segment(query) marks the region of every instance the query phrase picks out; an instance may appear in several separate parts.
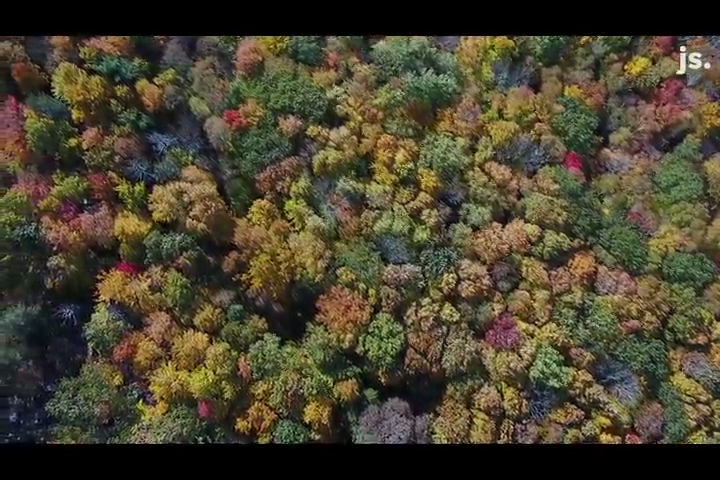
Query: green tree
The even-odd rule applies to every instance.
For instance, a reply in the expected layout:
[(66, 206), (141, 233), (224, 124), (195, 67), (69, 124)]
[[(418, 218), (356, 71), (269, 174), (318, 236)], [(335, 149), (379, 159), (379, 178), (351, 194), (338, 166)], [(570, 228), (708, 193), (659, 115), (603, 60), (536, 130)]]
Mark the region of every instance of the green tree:
[(542, 384), (555, 389), (566, 389), (570, 381), (570, 368), (565, 365), (563, 355), (549, 344), (543, 344), (538, 347), (534, 361), (529, 371), (529, 376), (530, 380), (538, 384)]

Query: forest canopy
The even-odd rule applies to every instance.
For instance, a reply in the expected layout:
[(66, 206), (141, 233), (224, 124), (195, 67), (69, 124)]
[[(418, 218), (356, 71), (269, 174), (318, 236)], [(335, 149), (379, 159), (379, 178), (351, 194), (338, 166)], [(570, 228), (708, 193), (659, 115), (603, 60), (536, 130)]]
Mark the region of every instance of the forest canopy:
[(65, 443), (720, 443), (720, 65), (677, 76), (680, 45), (708, 57), (720, 54), (720, 37), (542, 36), (388, 37), (337, 36), (41, 36), (0, 38), (0, 291), (0, 370), (11, 395), (11, 429), (2, 440)]

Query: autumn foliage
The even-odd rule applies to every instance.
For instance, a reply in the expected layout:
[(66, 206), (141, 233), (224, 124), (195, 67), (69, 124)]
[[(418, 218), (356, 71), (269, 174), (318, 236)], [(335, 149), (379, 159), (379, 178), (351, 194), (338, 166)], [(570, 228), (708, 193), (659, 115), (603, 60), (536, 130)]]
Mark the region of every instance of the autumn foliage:
[(412, 37), (292, 36), (234, 37), (57, 36), (43, 39), (44, 55), (26, 53), (27, 39), (9, 36), (1, 45), (8, 64), (0, 107), (0, 238), (0, 272), (3, 381), (8, 384), (13, 438), (68, 443), (699, 443), (720, 443), (720, 94), (715, 73), (677, 77), (674, 51), (686, 44), (716, 55), (719, 37), (519, 36)]

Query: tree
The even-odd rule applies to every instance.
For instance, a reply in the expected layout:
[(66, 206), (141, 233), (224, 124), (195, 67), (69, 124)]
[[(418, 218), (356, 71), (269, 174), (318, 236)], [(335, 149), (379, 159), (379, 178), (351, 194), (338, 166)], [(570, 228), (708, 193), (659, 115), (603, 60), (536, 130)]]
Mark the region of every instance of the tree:
[(355, 443), (367, 444), (368, 443), (393, 444), (430, 443), (428, 432), (429, 423), (427, 417), (423, 416), (416, 417), (412, 412), (409, 405), (404, 401), (398, 398), (392, 398), (379, 405), (370, 405), (361, 414), (355, 434)]
[(101, 363), (89, 363), (84, 366), (77, 377), (65, 379), (61, 382), (55, 395), (47, 406), (48, 412), (56, 420), (55, 433), (61, 442), (72, 443), (104, 443), (117, 437), (128, 424), (133, 422), (133, 407), (130, 398), (118, 385), (122, 380), (122, 374), (109, 365)]

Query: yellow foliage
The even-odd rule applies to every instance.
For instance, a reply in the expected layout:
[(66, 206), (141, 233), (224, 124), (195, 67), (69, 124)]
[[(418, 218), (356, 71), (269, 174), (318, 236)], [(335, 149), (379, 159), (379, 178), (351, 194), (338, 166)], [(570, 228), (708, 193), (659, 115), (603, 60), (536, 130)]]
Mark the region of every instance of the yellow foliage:
[(581, 424), (585, 417), (585, 413), (581, 409), (574, 405), (566, 403), (551, 413), (549, 420), (555, 423), (566, 426), (573, 425), (577, 425)]
[(179, 78), (177, 73), (174, 69), (170, 68), (163, 71), (153, 79), (153, 83), (160, 87), (164, 87), (168, 85), (172, 84)]
[(461, 39), (456, 51), (456, 56), (462, 72), (474, 85), (480, 88), (488, 88), (494, 76), (493, 70), (493, 66), (496, 61), (509, 56), (515, 51), (516, 46), (514, 41), (505, 36), (466, 36)]
[(156, 112), (162, 106), (163, 98), (163, 92), (161, 88), (146, 79), (139, 79), (135, 85), (135, 89), (139, 95), (143, 105), (148, 112)]
[(115, 219), (114, 228), (114, 234), (121, 242), (130, 243), (142, 242), (152, 229), (152, 223), (141, 218), (136, 214), (128, 212), (120, 212)]
[(626, 64), (624, 68), (626, 75), (630, 78), (636, 78), (640, 76), (648, 70), (652, 65), (652, 61), (646, 57), (642, 56), (635, 56)]
[(683, 397), (684, 402), (692, 404), (697, 402), (707, 404), (708, 404), (712, 401), (712, 397), (699, 383), (683, 374), (684, 373), (676, 373), (671, 376), (670, 381), (671, 384), (676, 387)]
[(264, 114), (264, 110), (257, 100), (253, 99), (248, 99), (245, 103), (241, 105), (238, 109), (240, 113), (247, 122), (248, 127), (256, 126), (262, 119)]
[(372, 165), (374, 177), (374, 180), (380, 184), (391, 186), (395, 185), (400, 179), (408, 177), (414, 172), (415, 163), (418, 153), (418, 147), (416, 143), (409, 139), (402, 139), (389, 135), (382, 135), (378, 138), (375, 148), (374, 160)]
[(303, 233), (291, 235), (288, 240), (288, 248), (295, 260), (296, 277), (307, 279), (315, 283), (320, 283), (326, 272), (331, 260), (331, 251), (323, 241), (318, 237), (307, 232), (301, 232)]
[(269, 443), (271, 440), (271, 433), (274, 425), (278, 418), (276, 414), (266, 405), (259, 402), (255, 402), (249, 407), (244, 416), (237, 419), (235, 426), (237, 432), (246, 435), (253, 433), (258, 434), (258, 443)]
[(68, 62), (61, 62), (52, 74), (52, 89), (55, 96), (64, 100), (72, 107), (74, 120), (79, 121), (87, 119), (87, 115), (93, 115), (102, 102), (108, 95), (108, 85), (102, 76), (89, 74), (78, 66)]
[(118, 270), (113, 269), (100, 275), (97, 286), (97, 299), (102, 302), (116, 302), (138, 309), (143, 312), (152, 312), (155, 308), (157, 303), (155, 298), (149, 291), (144, 283), (139, 279), (135, 279)]
[(532, 258), (524, 257), (521, 262), (521, 271), (523, 279), (527, 282), (530, 287), (541, 289), (548, 289), (550, 286), (550, 279), (545, 265), (540, 261)]
[(149, 387), (150, 391), (157, 400), (161, 402), (171, 402), (181, 400), (187, 396), (188, 392), (188, 373), (176, 369), (172, 363), (166, 363), (151, 374)]
[(303, 418), (304, 422), (311, 426), (316, 431), (322, 431), (326, 429), (330, 426), (332, 418), (332, 405), (329, 401), (313, 400), (307, 404), (303, 411)]
[(527, 410), (527, 401), (525, 401), (519, 391), (515, 388), (503, 382), (500, 386), (500, 391), (503, 399), (502, 402), (504, 412), (506, 417), (516, 419), (523, 415)]
[(572, 257), (568, 264), (569, 271), (577, 281), (584, 282), (591, 281), (595, 275), (597, 267), (597, 263), (594, 255), (590, 252), (579, 252)]
[(649, 265), (658, 269), (662, 261), (666, 255), (680, 248), (686, 244), (682, 234), (675, 226), (665, 224), (661, 226), (654, 236), (648, 240), (649, 255), (648, 260)]
[(333, 386), (333, 391), (335, 396), (340, 402), (345, 403), (350, 403), (359, 397), (360, 393), (359, 385), (357, 379), (347, 379), (349, 380), (344, 380), (337, 383)]
[(220, 309), (210, 304), (206, 304), (197, 312), (193, 319), (193, 322), (196, 327), (202, 331), (208, 333), (214, 333), (221, 329), (225, 322), (224, 312)]
[(589, 107), (593, 109), (596, 107), (593, 101), (578, 85), (568, 85), (564, 87), (563, 93), (565, 97), (570, 97), (576, 99), (584, 104)]
[(124, 102), (128, 102), (132, 100), (133, 96), (133, 92), (129, 86), (121, 84), (114, 87), (114, 93), (116, 98)]
[(248, 210), (246, 217), (252, 224), (268, 230), (273, 223), (281, 219), (281, 213), (274, 204), (265, 198), (261, 198), (254, 201)]
[(153, 220), (159, 223), (166, 223), (177, 222), (188, 232), (206, 235), (211, 234), (220, 239), (225, 239), (231, 234), (233, 223), (227, 207), (218, 193), (216, 185), (211, 176), (194, 166), (190, 166), (183, 169), (180, 180), (162, 185), (155, 186), (149, 198), (148, 204)]
[(154, 341), (148, 338), (143, 338), (138, 344), (133, 363), (138, 372), (142, 373), (146, 373), (152, 370), (164, 357), (164, 352)]
[(150, 421), (157, 418), (162, 416), (167, 412), (169, 408), (169, 404), (163, 401), (159, 401), (154, 405), (149, 405), (145, 403), (142, 400), (137, 403), (137, 408), (143, 421)]
[(209, 336), (205, 333), (192, 330), (187, 330), (174, 340), (172, 347), (172, 359), (180, 370), (192, 370), (204, 362), (206, 352), (210, 346), (211, 341)]
[(700, 134), (705, 134), (710, 131), (720, 127), (720, 106), (714, 102), (706, 101), (701, 104), (697, 111)]
[(707, 180), (708, 192), (716, 202), (720, 202), (720, 155), (715, 155), (703, 164)]
[(212, 397), (214, 392), (218, 386), (219, 382), (215, 375), (211, 370), (201, 367), (191, 372), (188, 376), (188, 389), (193, 398), (198, 399), (208, 398)]
[(345, 125), (331, 130), (323, 127), (309, 126), (306, 132), (309, 137), (314, 139), (320, 143), (322, 147), (313, 157), (312, 169), (314, 173), (319, 174), (330, 173), (344, 171), (356, 162), (357, 162), (359, 150), (359, 140), (357, 134), (351, 130), (348, 126)]
[(521, 129), (517, 123), (505, 121), (499, 121), (489, 124), (487, 128), (493, 148), (497, 148), (505, 146), (520, 134)]
[(477, 444), (491, 444), (496, 442), (498, 433), (496, 421), (488, 415), (480, 411), (472, 411), (473, 416), (472, 423), (469, 434), (470, 443)]
[(623, 444), (622, 439), (620, 436), (614, 435), (607, 433), (601, 433), (598, 438), (599, 443), (602, 444)]
[(418, 171), (418, 180), (420, 189), (424, 192), (430, 195), (434, 196), (438, 192), (442, 185), (440, 180), (437, 175), (433, 170), (426, 168), (420, 168)]
[(258, 43), (266, 49), (266, 50), (274, 55), (280, 55), (286, 51), (289, 46), (290, 38), (289, 36), (259, 36), (257, 39)]

